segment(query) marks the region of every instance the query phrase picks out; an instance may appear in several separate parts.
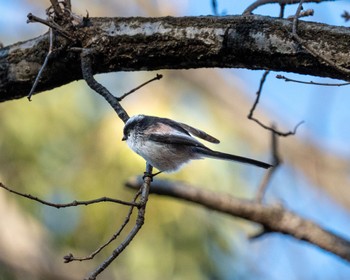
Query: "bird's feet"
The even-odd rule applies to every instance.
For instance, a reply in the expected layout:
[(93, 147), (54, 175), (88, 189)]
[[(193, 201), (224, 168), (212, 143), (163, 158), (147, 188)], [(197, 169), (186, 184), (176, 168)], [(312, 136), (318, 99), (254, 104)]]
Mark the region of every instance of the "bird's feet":
[(148, 172), (144, 172), (143, 179), (147, 178), (145, 177), (150, 177), (152, 182), (153, 180), (153, 178), (157, 175), (163, 172), (161, 171), (157, 172), (153, 174), (151, 174)]

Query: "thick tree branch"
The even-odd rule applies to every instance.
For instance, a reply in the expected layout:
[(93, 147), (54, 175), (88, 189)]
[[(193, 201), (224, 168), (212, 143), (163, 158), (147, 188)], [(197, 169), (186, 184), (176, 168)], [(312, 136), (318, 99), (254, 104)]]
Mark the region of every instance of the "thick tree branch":
[[(232, 68), (263, 69), (292, 72), (346, 80), (350, 80), (346, 73), (341, 73), (325, 62), (321, 62), (291, 38), (292, 24), (289, 20), (258, 16), (244, 16), (208, 17), (156, 18), (90, 18), (88, 23), (81, 27), (76, 26), (70, 35), (80, 47), (95, 49), (94, 73), (102, 73), (114, 71), (127, 71), (169, 69), (181, 69), (211, 67)], [(27, 96), (47, 53), (49, 40), (47, 34), (0, 49), (0, 101), (4, 101)], [(344, 68), (350, 68), (350, 30), (347, 28), (300, 21), (298, 25), (298, 35), (324, 57)], [(57, 35), (53, 53), (37, 87), (38, 92), (51, 89), (82, 78), (78, 54), (70, 51), (72, 42)]]
[[(347, 240), (329, 231), (322, 228), (318, 225), (295, 214), (278, 205), (265, 205), (251, 201), (236, 198), (226, 194), (220, 194), (181, 183), (163, 180), (155, 180), (152, 184), (150, 191), (152, 193), (178, 198), (195, 203), (220, 212), (261, 224), (267, 232), (277, 232), (290, 235), (297, 239), (305, 241), (315, 245), (340, 257), (350, 262), (350, 241)], [(142, 182), (141, 178), (128, 181), (127, 186), (133, 188), (138, 188)]]

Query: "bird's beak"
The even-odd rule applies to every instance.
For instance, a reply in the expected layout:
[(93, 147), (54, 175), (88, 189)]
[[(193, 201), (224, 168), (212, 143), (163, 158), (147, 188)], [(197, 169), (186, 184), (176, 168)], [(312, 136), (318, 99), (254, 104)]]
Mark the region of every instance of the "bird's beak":
[(125, 136), (123, 136), (122, 141), (126, 141), (127, 139), (127, 137)]

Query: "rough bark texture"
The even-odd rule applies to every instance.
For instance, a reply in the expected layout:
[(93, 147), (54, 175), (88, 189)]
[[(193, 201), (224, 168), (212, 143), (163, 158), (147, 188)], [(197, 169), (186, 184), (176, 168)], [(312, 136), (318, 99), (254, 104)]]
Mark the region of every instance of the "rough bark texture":
[[(290, 35), (292, 24), (289, 20), (258, 16), (239, 16), (217, 17), (208, 16), (204, 17), (122, 18), (90, 18), (87, 26), (82, 27), (76, 26), (70, 35), (77, 40), (73, 43), (59, 36), (56, 37), (54, 52), (42, 76), (36, 91), (39, 92), (57, 87), (82, 78), (79, 53), (69, 51), (69, 47), (76, 46), (95, 49), (94, 73), (102, 73), (116, 71), (127, 71), (169, 69), (184, 69), (209, 67), (263, 69), (269, 69), (277, 71), (287, 71), (304, 74), (350, 80), (346, 75), (323, 63), (311, 55), (293, 40)], [(23, 97), (27, 95), (42, 64), (48, 49), (48, 34), (0, 49), (0, 102)], [(298, 33), (314, 49), (344, 68), (350, 68), (350, 30), (347, 28), (331, 26), (319, 23), (299, 22)]]

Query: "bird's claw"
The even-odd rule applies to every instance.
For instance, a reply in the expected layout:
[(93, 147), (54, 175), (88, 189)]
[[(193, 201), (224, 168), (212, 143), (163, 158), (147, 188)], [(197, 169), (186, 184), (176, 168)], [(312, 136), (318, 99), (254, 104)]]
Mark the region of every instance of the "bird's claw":
[(148, 172), (144, 172), (144, 174), (142, 178), (143, 178), (143, 180), (147, 177), (151, 178), (151, 183), (153, 181), (153, 177), (154, 177), (159, 174), (163, 172), (161, 171), (158, 172), (153, 174), (152, 174)]

